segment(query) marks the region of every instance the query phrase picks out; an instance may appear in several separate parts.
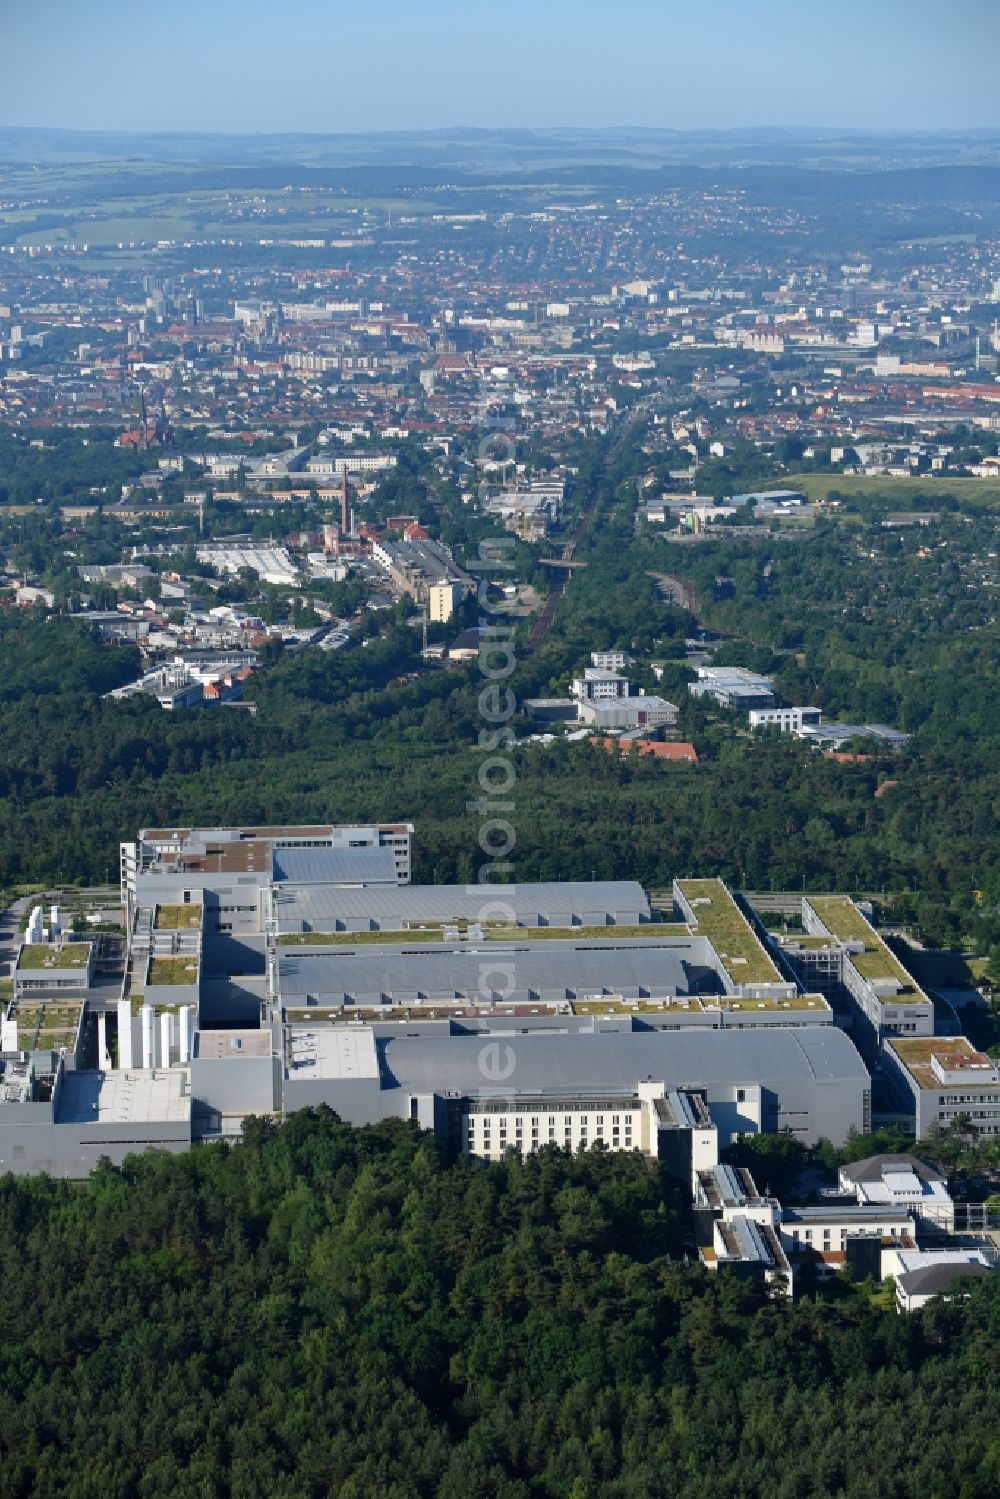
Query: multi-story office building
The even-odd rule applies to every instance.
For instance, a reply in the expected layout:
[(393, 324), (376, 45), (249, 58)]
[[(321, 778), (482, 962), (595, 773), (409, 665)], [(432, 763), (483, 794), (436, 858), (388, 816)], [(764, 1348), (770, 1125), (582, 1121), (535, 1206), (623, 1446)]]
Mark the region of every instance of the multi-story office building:
[(917, 1038), (897, 1036), (886, 1041), (883, 1054), (886, 1073), (896, 1084), (902, 1098), (909, 1102), (914, 1112), (917, 1138), (923, 1138), (935, 1127), (945, 1127), (959, 1119), (966, 1119), (977, 1134), (991, 1136), (1000, 1133), (1000, 1066), (995, 1059), (979, 1051), (964, 1037)]
[(596, 671), (614, 674), (621, 674), (625, 672), (631, 663), (632, 659), (629, 652), (622, 650), (591, 651), (591, 665)]
[(745, 711), (770, 708), (774, 706), (773, 680), (742, 667), (698, 666), (698, 680), (688, 683), (688, 690), (694, 697), (709, 697), (721, 706), (734, 711)]
[(630, 697), (630, 683), (625, 677), (614, 671), (606, 671), (595, 666), (584, 669), (583, 676), (573, 679), (571, 686), (571, 694), (580, 702), (602, 702)]
[[(367, 858), (354, 851), (390, 849), (396, 883), (405, 884), (410, 880), (412, 823), (385, 824), (207, 828), (144, 829), (136, 841), (121, 843), (121, 893), (124, 906), (133, 909), (142, 897), (148, 904), (160, 901), (184, 904), (183, 893), (199, 889), (217, 890), (227, 883), (222, 877), (230, 874), (244, 888), (249, 902), (251, 885), (258, 892), (268, 886), (284, 852), (287, 865), (289, 850), (343, 850), (347, 856), (336, 871), (333, 859), (328, 862), (328, 880), (338, 876), (364, 884), (366, 871), (385, 870), (385, 862)], [(170, 886), (182, 894), (179, 903), (170, 892)], [(255, 909), (260, 907), (259, 894), (252, 901)]]
[(796, 706), (785, 708), (768, 708), (751, 710), (749, 714), (750, 729), (775, 728), (782, 732), (798, 732), (806, 725), (815, 726), (819, 725), (822, 717), (821, 710), (810, 706)]

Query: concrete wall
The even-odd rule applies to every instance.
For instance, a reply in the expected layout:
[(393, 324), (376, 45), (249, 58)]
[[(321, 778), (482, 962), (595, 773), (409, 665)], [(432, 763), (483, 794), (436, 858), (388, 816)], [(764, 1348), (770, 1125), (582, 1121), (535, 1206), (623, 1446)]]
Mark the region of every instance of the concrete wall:
[(266, 940), (262, 935), (221, 933), (206, 935), (203, 942), (202, 955), (202, 973), (205, 978), (259, 976), (265, 974), (266, 958)]
[(409, 1117), (409, 1094), (400, 1088), (382, 1091), (377, 1078), (350, 1080), (330, 1079), (303, 1081), (285, 1077), (282, 1086), (282, 1099), (284, 1111), (290, 1113), (298, 1109), (326, 1104), (346, 1122), (358, 1126), (376, 1122), (387, 1117)]
[[(0, 1122), (0, 1171), (21, 1174), (46, 1173), (55, 1177), (80, 1178), (87, 1176), (104, 1156), (117, 1165), (129, 1156), (151, 1148), (180, 1154), (191, 1147), (189, 1121), (168, 1121), (78, 1124), (56, 1124), (53, 1120), (18, 1123), (9, 1119), (6, 1107)], [(27, 1106), (47, 1110), (49, 1105)]]
[(270, 1056), (258, 1057), (235, 1054), (220, 1058), (194, 1057), (191, 1062), (191, 1088), (193, 1109), (204, 1109), (222, 1114), (259, 1114), (272, 1112), (280, 1106), (280, 1058)]
[(204, 980), (201, 987), (200, 1016), (199, 1022), (202, 1026), (216, 1028), (256, 1028), (260, 1022), (261, 1003), (266, 996), (266, 978), (256, 978)]

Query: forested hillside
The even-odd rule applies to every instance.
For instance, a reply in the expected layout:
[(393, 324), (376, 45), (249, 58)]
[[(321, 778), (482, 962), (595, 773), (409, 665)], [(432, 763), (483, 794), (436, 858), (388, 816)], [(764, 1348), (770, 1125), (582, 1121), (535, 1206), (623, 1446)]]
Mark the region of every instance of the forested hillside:
[[(997, 569), (991, 520), (947, 516), (917, 534), (826, 523), (806, 541), (737, 538), (682, 548), (636, 530), (627, 484), (612, 472), (594, 528), (580, 550), (589, 566), (574, 576), (540, 651), (528, 655), (521, 640), (511, 687), (517, 699), (563, 691), (592, 648), (620, 646), (664, 662), (662, 682), (640, 665), (633, 679), (680, 704), (682, 737), (694, 740), (703, 763), (665, 766), (579, 744), (529, 745), (513, 751), (517, 878), (629, 877), (659, 889), (680, 873), (715, 873), (751, 888), (840, 888), (889, 896), (929, 940), (946, 944), (968, 934), (982, 949), (1000, 942), (1000, 863), (995, 836), (1000, 800), (1000, 727), (995, 698)], [(399, 620), (365, 649), (306, 653), (271, 664), (251, 682), (257, 717), (229, 710), (164, 714), (152, 701), (106, 702), (100, 695), (137, 671), (133, 650), (99, 645), (80, 625), (7, 612), (0, 617), (0, 881), (100, 879), (117, 866), (117, 842), (154, 823), (407, 818), (417, 822), (417, 877), (468, 880), (479, 866), (477, 815), (481, 676), (474, 664), (419, 674), (419, 630)], [(840, 763), (788, 738), (747, 737), (745, 721), (691, 700), (682, 641), (697, 624), (689, 613), (659, 600), (651, 573), (671, 571), (687, 579), (699, 620), (729, 637), (717, 656), (773, 672), (787, 700), (816, 703), (830, 717), (891, 723), (914, 736), (903, 752)]]
[(999, 1389), (1000, 1288), (994, 1277), (973, 1284), (969, 1297), (902, 1318), (845, 1287), (842, 1300), (768, 1301), (760, 1290), (683, 1264), (678, 1193), (637, 1155), (548, 1153), (488, 1167), (463, 1161), (444, 1167), (432, 1139), (399, 1122), (353, 1132), (325, 1111), (294, 1116), (282, 1129), (251, 1122), (244, 1146), (131, 1159), (120, 1171), (103, 1166), (86, 1185), (6, 1178), (0, 1184), (0, 1247), (5, 1315), (0, 1351), (2, 1490), (7, 1499), (315, 1499), (334, 1492), (344, 1499), (588, 1499), (704, 1499), (809, 1499), (993, 1497), (1000, 1487), (1000, 1447), (990, 1414)]

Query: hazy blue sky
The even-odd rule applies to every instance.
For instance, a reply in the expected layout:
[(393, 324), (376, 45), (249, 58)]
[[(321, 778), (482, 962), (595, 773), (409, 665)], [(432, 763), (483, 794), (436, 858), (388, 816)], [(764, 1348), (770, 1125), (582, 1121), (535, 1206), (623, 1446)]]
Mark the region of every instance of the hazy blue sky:
[(996, 79), (1000, 53), (1000, 0), (600, 0), (356, 0), (74, 0), (0, 0), (0, 124), (114, 129), (272, 131), (338, 131), (456, 126), (644, 125), (680, 128), (788, 124), (961, 128), (1000, 124)]

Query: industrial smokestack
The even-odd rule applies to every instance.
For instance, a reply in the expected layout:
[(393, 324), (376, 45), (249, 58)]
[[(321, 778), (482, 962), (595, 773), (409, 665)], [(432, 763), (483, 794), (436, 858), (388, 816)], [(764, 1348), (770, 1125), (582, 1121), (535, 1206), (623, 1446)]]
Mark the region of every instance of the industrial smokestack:
[(350, 534), (351, 530), (348, 503), (348, 487), (346, 461), (345, 461), (341, 477), (341, 532), (345, 535)]

